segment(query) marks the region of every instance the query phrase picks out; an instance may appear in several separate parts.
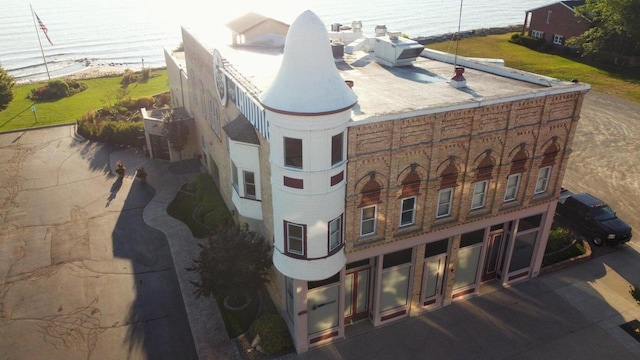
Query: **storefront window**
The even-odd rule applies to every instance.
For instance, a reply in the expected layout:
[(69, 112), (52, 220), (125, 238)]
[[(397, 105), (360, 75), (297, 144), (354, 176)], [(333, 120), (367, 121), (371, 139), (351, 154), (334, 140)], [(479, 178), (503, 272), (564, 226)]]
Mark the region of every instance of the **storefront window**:
[(523, 235), (519, 235), (516, 237), (512, 256), (511, 261), (509, 268), (510, 273), (524, 269), (530, 266), (533, 253), (538, 232), (534, 231)]

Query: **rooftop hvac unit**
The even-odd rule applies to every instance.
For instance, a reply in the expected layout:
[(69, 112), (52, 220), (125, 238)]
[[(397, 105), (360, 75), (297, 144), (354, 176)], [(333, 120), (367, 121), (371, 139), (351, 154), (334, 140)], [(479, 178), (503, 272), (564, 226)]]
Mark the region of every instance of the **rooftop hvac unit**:
[(391, 32), (388, 36), (375, 38), (374, 55), (377, 61), (385, 65), (392, 66), (407, 66), (411, 65), (424, 49), (424, 46), (415, 41), (401, 37), (399, 32)]

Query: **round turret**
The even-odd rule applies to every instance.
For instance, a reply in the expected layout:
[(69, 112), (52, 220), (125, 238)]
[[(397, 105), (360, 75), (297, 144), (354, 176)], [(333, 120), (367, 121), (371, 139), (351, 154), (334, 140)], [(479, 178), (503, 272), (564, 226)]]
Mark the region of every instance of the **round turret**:
[(276, 112), (300, 114), (323, 114), (342, 111), (353, 106), (357, 100), (355, 93), (346, 85), (336, 69), (332, 53), (328, 34), (322, 21), (311, 11), (307, 10), (303, 13), (291, 24), (286, 38), (283, 58), (281, 67), (271, 86), (261, 94), (260, 99), (264, 107)]

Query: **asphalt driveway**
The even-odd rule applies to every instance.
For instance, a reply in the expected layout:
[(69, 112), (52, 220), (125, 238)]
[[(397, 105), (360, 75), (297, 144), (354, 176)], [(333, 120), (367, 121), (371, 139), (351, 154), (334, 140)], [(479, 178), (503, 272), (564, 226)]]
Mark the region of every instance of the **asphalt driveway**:
[[(73, 125), (0, 134), (0, 359), (197, 359), (194, 344), (168, 242), (164, 233), (145, 224), (142, 211), (155, 195), (155, 189), (134, 179), (133, 172), (137, 165), (147, 159), (108, 146), (85, 141), (75, 136)], [(118, 179), (111, 170), (121, 154), (127, 156), (127, 174), (124, 179)]]

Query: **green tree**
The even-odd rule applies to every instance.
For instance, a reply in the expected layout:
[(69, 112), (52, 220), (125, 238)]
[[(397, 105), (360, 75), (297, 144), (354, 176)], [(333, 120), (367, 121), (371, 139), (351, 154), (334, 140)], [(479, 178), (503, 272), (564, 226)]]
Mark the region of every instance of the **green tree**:
[(195, 293), (196, 297), (219, 295), (228, 295), (232, 297), (246, 296), (267, 281), (267, 272), (271, 265), (271, 247), (264, 239), (255, 232), (248, 230), (247, 227), (232, 226), (228, 227), (221, 227), (212, 232), (206, 244), (199, 244), (201, 249), (198, 259), (194, 259), (194, 265), (186, 270), (197, 272), (201, 280), (192, 282), (196, 287)]
[(576, 8), (576, 15), (582, 19), (587, 18), (591, 20), (591, 27), (581, 35), (568, 40), (566, 44), (577, 47), (585, 55), (594, 54), (600, 52), (611, 52), (626, 55), (640, 55), (640, 0), (586, 0), (585, 4)]
[(0, 68), (0, 112), (6, 109), (14, 98), (15, 92), (14, 94), (15, 79), (11, 76), (8, 73), (1, 65)]
[(189, 129), (182, 119), (176, 117), (172, 109), (164, 114), (163, 120), (162, 131), (163, 134), (167, 139), (171, 148), (179, 153), (180, 159), (182, 159), (182, 151), (186, 146), (188, 139)]

